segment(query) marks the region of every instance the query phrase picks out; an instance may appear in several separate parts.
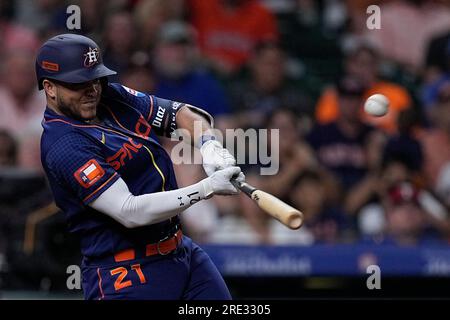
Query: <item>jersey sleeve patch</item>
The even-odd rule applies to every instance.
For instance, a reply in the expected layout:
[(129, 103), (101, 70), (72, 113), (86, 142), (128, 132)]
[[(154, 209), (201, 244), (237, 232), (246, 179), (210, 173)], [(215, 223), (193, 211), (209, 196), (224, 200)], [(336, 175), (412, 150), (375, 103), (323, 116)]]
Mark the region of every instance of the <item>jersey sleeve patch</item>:
[(88, 188), (104, 176), (105, 171), (98, 163), (95, 159), (91, 159), (77, 170), (75, 171), (74, 176), (80, 185), (84, 187), (84, 188)]
[(145, 94), (136, 90), (130, 88), (126, 86), (122, 85), (123, 88), (129, 93), (137, 97), (144, 97), (145, 95)]

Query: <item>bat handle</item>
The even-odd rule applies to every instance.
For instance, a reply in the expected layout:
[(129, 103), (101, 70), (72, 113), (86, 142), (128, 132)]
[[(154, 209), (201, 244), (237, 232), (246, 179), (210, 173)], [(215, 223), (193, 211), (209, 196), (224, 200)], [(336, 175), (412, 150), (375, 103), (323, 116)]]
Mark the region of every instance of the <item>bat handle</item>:
[(229, 181), (235, 186), (235, 187), (243, 192), (248, 196), (251, 198), (251, 194), (257, 189), (254, 187), (245, 182), (240, 182), (235, 180), (235, 178), (234, 178)]

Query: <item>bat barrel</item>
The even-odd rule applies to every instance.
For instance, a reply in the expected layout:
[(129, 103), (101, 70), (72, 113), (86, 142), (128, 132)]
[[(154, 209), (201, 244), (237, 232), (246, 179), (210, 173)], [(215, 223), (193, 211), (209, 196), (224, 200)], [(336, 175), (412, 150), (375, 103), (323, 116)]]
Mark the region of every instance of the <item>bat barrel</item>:
[(300, 228), (303, 222), (303, 213), (282, 201), (276, 197), (270, 194), (260, 190), (254, 187), (247, 183), (243, 182), (238, 182), (233, 179), (231, 181), (235, 187), (239, 189), (256, 202), (259, 207), (267, 213), (291, 229), (295, 230)]

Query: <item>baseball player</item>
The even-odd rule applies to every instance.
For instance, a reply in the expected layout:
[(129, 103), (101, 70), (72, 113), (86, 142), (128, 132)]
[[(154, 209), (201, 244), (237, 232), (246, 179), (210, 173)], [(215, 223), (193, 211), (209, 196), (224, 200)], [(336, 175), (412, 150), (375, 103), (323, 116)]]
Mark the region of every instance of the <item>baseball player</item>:
[[(39, 89), (44, 89), (47, 101), (43, 122), (44, 130), (41, 141), (41, 159), (57, 205), (65, 214), (70, 231), (78, 234), (81, 240), (83, 288), (85, 299), (231, 299), (230, 294), (220, 274), (204, 251), (183, 234), (178, 214), (197, 202), (215, 195), (233, 195), (238, 192), (229, 179), (243, 181), (245, 177), (235, 165), (235, 160), (209, 132), (211, 120), (207, 113), (198, 108), (136, 91), (116, 83), (108, 83), (106, 76), (117, 74), (103, 65), (99, 48), (95, 42), (84, 36), (72, 34), (62, 34), (49, 39), (39, 50), (36, 61), (36, 72)], [(203, 134), (192, 139), (200, 149), (208, 177), (190, 186), (178, 189), (170, 157), (152, 135), (169, 136), (178, 128), (186, 129), (193, 135), (193, 121), (202, 121)]]

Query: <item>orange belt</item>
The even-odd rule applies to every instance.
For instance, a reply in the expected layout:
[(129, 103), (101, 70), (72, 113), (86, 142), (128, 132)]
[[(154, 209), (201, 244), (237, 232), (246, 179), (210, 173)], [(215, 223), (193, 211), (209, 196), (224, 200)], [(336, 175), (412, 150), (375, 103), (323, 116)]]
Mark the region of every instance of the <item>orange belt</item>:
[[(146, 245), (145, 256), (162, 255), (166, 255), (176, 249), (180, 243), (182, 238), (182, 231), (180, 230), (173, 235), (169, 237), (162, 239), (156, 243)], [(134, 249), (126, 249), (115, 254), (114, 257), (115, 262), (121, 262), (135, 259), (136, 254)]]

